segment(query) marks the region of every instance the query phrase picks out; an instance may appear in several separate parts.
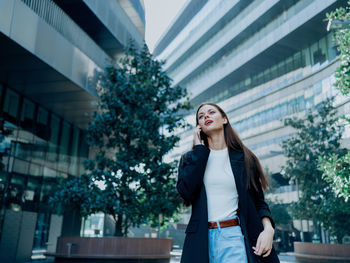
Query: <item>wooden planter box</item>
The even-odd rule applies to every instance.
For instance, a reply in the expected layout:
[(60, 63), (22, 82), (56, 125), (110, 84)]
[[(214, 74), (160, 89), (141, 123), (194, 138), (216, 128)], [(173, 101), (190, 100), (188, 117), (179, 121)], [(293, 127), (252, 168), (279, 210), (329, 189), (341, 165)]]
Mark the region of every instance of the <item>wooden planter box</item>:
[(116, 260), (120, 259), (140, 262), (140, 258), (146, 261), (155, 262), (169, 262), (171, 256), (170, 253), (172, 245), (172, 239), (164, 238), (138, 238), (116, 237), (81, 237), (74, 236), (70, 237), (59, 237), (57, 243), (56, 253), (46, 255), (53, 256), (57, 259), (71, 259), (109, 260)]
[(324, 244), (304, 242), (294, 242), (294, 252), (293, 254), (299, 261), (304, 262), (350, 262), (350, 245), (338, 244)]

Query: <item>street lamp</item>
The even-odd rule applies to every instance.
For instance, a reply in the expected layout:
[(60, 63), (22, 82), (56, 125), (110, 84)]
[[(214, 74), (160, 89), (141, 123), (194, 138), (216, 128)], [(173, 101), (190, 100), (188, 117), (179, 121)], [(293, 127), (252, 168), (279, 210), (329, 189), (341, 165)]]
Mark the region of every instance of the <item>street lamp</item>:
[(330, 31), (332, 29), (350, 29), (350, 21), (340, 20), (336, 20), (330, 19), (328, 20), (327, 31)]

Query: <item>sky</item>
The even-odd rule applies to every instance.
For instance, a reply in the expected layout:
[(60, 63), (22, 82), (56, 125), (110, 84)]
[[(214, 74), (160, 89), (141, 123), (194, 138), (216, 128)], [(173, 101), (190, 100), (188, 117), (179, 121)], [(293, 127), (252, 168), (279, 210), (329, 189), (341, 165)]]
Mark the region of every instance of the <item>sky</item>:
[(151, 52), (153, 53), (154, 47), (158, 40), (174, 18), (188, 0), (144, 0), (145, 7), (146, 23), (145, 39), (148, 46)]

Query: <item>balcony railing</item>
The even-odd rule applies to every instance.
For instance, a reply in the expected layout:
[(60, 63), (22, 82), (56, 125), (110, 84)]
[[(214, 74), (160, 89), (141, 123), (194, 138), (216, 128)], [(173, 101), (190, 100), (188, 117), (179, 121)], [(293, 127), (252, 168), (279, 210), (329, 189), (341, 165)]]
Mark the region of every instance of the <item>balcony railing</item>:
[(110, 58), (72, 19), (59, 7), (51, 0), (20, 0), (25, 4), (47, 23), (57, 30), (60, 33), (70, 42), (81, 50), (85, 54), (96, 63), (99, 67), (104, 68), (104, 67)]

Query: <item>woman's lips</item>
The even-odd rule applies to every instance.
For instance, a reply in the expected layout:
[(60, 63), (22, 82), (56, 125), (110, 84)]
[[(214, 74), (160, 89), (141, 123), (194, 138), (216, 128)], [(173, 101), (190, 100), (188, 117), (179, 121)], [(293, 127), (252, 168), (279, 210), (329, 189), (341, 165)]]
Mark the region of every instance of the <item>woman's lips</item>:
[(205, 123), (206, 126), (208, 126), (214, 121), (209, 120), (208, 119)]

